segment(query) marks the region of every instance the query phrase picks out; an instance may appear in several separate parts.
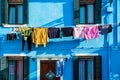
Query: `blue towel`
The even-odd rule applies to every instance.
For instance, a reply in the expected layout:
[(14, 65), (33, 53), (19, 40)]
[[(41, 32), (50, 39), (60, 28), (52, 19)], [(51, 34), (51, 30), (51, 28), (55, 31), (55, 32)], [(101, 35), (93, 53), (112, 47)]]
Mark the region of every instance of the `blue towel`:
[(63, 62), (60, 61), (56, 61), (56, 77), (58, 77), (62, 76), (63, 72)]

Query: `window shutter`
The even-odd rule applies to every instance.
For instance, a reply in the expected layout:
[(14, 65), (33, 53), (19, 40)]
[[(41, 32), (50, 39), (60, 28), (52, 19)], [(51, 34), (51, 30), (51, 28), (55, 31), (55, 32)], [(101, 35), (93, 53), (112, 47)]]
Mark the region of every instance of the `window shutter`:
[(79, 74), (79, 70), (78, 72), (79, 68), (79, 58), (75, 56), (73, 58), (73, 80), (79, 80), (79, 76), (78, 78)]
[(80, 23), (80, 13), (79, 8), (80, 4), (80, 0), (74, 0), (74, 25), (76, 25)]
[(3, 24), (8, 23), (8, 1), (6, 0), (1, 0), (1, 23), (5, 23)]
[(23, 65), (23, 73), (24, 79), (22, 80), (29, 80), (29, 57), (25, 56), (23, 62), (24, 60)]
[(8, 80), (8, 62), (6, 57), (0, 57), (0, 80)]
[(101, 66), (102, 62), (101, 60), (103, 60), (101, 58), (103, 57), (99, 56), (95, 56), (94, 61), (94, 80), (102, 80), (102, 64)]
[(28, 0), (23, 0), (23, 22), (24, 24), (28, 24)]
[(100, 24), (101, 22), (101, 0), (95, 0), (95, 23), (99, 24), (98, 23)]

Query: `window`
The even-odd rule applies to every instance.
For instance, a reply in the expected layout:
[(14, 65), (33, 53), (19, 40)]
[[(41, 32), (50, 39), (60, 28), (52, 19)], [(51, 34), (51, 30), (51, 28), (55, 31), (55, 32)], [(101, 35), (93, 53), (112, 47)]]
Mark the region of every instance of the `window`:
[(90, 24), (101, 23), (101, 0), (74, 0), (74, 23), (75, 25), (80, 24)]
[(28, 80), (29, 79), (28, 74), (29, 76), (29, 58), (27, 57), (22, 57), (14, 56), (11, 56), (7, 57), (1, 57), (0, 60), (0, 67), (1, 65), (0, 70), (0, 76), (1, 74), (0, 79), (1, 80)]
[(73, 80), (102, 80), (101, 73), (101, 56), (80, 56), (75, 58), (74, 56), (73, 61)]
[(19, 0), (13, 1), (15, 0), (8, 0), (8, 7), (9, 19), (8, 19), (10, 24), (22, 24), (23, 22), (23, 13), (22, 15), (23, 11), (23, 4), (22, 0), (21, 1)]
[(27, 24), (28, 22), (28, 0), (2, 0), (1, 3), (2, 7), (1, 10), (2, 8), (1, 12), (2, 10), (1, 15), (2, 15), (1, 18), (1, 23), (4, 24)]

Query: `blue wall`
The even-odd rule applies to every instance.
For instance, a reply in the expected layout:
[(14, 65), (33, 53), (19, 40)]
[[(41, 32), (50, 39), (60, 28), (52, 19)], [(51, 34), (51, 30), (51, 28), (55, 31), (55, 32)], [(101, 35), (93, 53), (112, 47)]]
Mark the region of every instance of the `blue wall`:
[[(33, 54), (37, 55), (42, 54), (52, 54), (59, 55), (59, 54), (68, 55), (66, 54), (72, 55), (77, 53), (82, 54), (87, 53), (92, 54), (96, 53), (102, 56), (102, 80), (107, 80), (118, 77), (120, 76), (120, 70), (119, 72), (120, 62), (119, 64), (120, 56), (120, 33), (120, 25), (118, 28), (116, 24), (120, 22), (120, 17), (116, 18), (113, 18), (120, 15), (120, 1), (118, 0), (114, 0), (113, 4), (111, 6), (113, 8), (113, 11), (111, 12), (107, 12), (107, 7), (109, 7), (110, 5), (109, 6), (108, 0), (103, 0), (102, 3), (102, 24), (112, 24), (113, 28), (113, 31), (110, 33), (106, 35), (99, 35), (99, 36), (98, 40), (92, 39), (87, 42), (82, 39), (72, 39), (72, 37), (65, 37), (54, 39), (49, 39), (49, 41), (46, 47), (45, 48), (42, 46), (41, 45), (37, 48), (36, 49), (33, 43), (32, 50), (33, 51), (29, 52), (27, 50), (27, 44), (25, 44), (25, 53), (29, 56), (33, 55)], [(51, 27), (55, 26), (62, 27), (66, 27), (73, 26), (73, 0), (29, 0), (29, 26), (38, 27)], [(8, 33), (12, 31), (12, 28), (5, 28), (1, 26), (0, 29), (0, 53), (1, 57), (4, 53), (11, 53), (15, 54), (17, 53), (21, 53), (22, 41), (20, 36), (20, 39), (13, 41), (6, 41), (6, 33)], [(72, 68), (72, 58), (69, 58), (67, 62), (65, 62), (64, 69), (63, 80), (72, 80), (73, 69)], [(37, 78), (37, 61), (36, 59), (34, 63), (31, 58), (30, 61), (30, 80), (36, 80)], [(116, 5), (117, 3), (117, 7)], [(116, 12), (117, 10), (117, 14)]]

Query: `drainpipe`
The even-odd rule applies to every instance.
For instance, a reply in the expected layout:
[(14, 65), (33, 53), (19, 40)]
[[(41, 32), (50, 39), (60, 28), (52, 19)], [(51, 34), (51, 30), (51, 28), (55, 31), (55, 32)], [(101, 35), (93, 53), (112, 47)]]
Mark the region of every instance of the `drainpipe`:
[(114, 35), (113, 43), (116, 48), (117, 44), (118, 41), (117, 38), (118, 35), (117, 34), (117, 23), (118, 25), (117, 16), (117, 10), (118, 6), (117, 8), (118, 3), (117, 5), (117, 0), (114, 0), (113, 3), (114, 10), (113, 13), (113, 37)]

